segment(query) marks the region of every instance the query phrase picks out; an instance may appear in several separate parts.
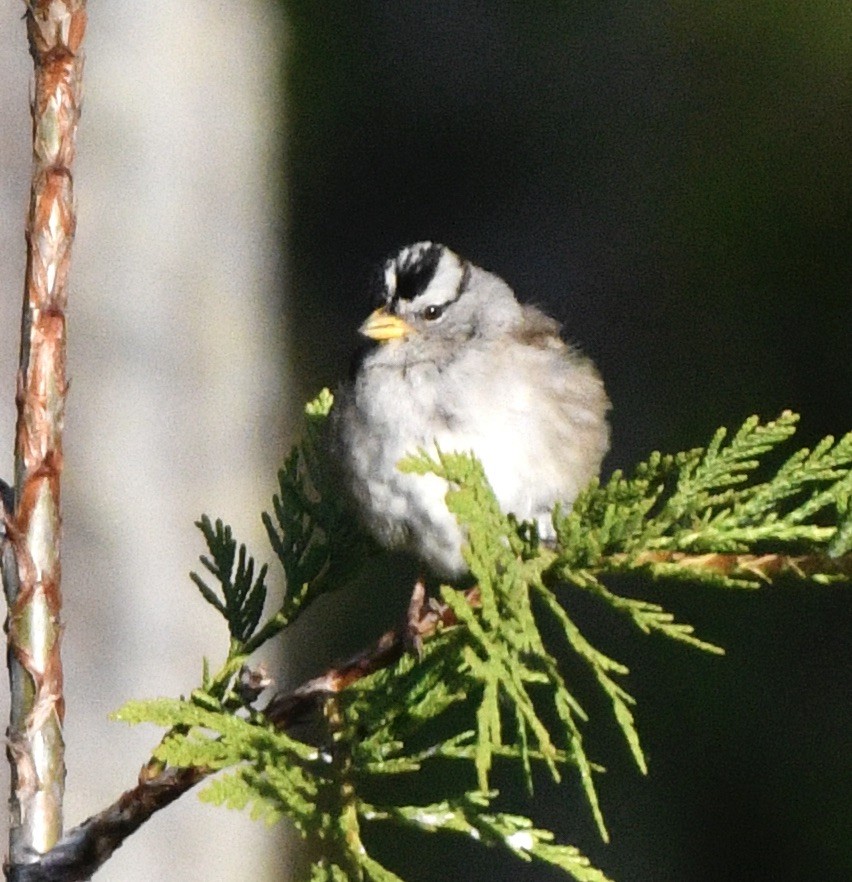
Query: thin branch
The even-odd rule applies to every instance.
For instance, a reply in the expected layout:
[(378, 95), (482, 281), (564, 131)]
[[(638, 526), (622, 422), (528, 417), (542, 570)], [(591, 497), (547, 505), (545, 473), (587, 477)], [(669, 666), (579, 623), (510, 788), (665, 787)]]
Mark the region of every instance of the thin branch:
[[(158, 811), (168, 805), (211, 774), (209, 770), (197, 767), (164, 769), (153, 759), (141, 772), (137, 786), (125, 792), (111, 805), (70, 831), (36, 863), (14, 867), (9, 874), (9, 882), (79, 882), (87, 879), (110, 858), (123, 841)], [(271, 699), (264, 713), (279, 729), (287, 729), (303, 720), (305, 716), (321, 706), (330, 694), (336, 694), (366, 676), (397, 661), (413, 642), (431, 636), (438, 628), (457, 624), (454, 615), (446, 608), (422, 604), (423, 596), (416, 591), (408, 618), (401, 626), (390, 629), (373, 644), (346, 662), (288, 692), (280, 692)], [(471, 606), (479, 603), (478, 589), (472, 589), (465, 595)]]
[(156, 812), (173, 802), (209, 774), (208, 770), (197, 768), (159, 768), (152, 764), (143, 768), (137, 786), (123, 793), (115, 803), (70, 831), (48, 852), (35, 863), (16, 865), (8, 870), (8, 882), (78, 882), (89, 879), (112, 855), (121, 844)]
[[(65, 358), (65, 315), (71, 248), (76, 222), (71, 174), (81, 102), (82, 44), (86, 23), (85, 0), (28, 0), (25, 17), (35, 72), (32, 105), (34, 165), (26, 233), (27, 255), (17, 399), (14, 512), (5, 521), (4, 585), (9, 606), (7, 655), (10, 674), (11, 702), (8, 754), (12, 768), (10, 835), (11, 878), (16, 865), (33, 862), (61, 837), (65, 770), (62, 724), (64, 714), (62, 672), (60, 653), (60, 479), (62, 468), (62, 432), (66, 391)], [(5, 572), (14, 563), (16, 574)]]
[[(439, 627), (448, 627), (458, 623), (451, 609), (443, 605), (425, 602), (425, 592), (422, 583), (418, 582), (413, 593), (406, 621), (401, 625), (387, 631), (372, 645), (358, 653), (342, 665), (330, 669), (324, 674), (308, 681), (290, 692), (275, 694), (263, 713), (278, 728), (287, 729), (317, 707), (330, 694), (337, 694), (361, 679), (393, 664), (409, 649), (417, 649), (422, 640), (434, 634)], [(465, 599), (470, 606), (478, 607), (481, 601), (478, 586), (465, 591)]]
[(614, 555), (610, 558), (614, 563), (627, 565), (631, 567), (661, 567), (693, 573), (698, 576), (703, 572), (716, 574), (730, 578), (757, 579), (768, 582), (784, 575), (789, 575), (802, 579), (818, 576), (852, 577), (852, 554), (833, 558), (824, 554), (793, 555), (777, 553), (756, 554), (742, 553), (719, 553), (691, 554), (667, 551), (644, 551), (632, 556), (624, 554)]

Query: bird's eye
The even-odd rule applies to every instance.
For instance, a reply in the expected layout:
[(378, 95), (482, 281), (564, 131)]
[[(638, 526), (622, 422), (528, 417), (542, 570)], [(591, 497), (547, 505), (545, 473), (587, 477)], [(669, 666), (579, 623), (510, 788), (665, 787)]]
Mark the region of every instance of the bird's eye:
[(428, 321), (434, 321), (441, 317), (445, 308), (439, 305), (430, 305), (425, 307), (422, 314), (424, 319)]

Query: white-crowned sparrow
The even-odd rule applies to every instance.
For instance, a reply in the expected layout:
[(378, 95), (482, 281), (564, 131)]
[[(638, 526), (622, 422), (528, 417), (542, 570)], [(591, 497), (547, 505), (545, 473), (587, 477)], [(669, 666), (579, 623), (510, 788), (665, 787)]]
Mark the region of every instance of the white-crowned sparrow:
[(338, 391), (332, 418), (333, 449), (364, 527), (385, 547), (406, 549), (416, 555), (437, 576), (455, 578), (467, 572), (461, 552), (464, 535), (445, 505), (446, 483), (435, 475), (402, 474), (396, 467), (401, 458), (418, 450), (471, 451), (479, 458), (502, 508), (522, 519), (536, 521), (543, 537), (553, 536), (550, 512), (557, 500), (568, 506), (598, 471), (608, 447), (607, 396), (594, 364), (560, 339), (558, 323), (533, 306), (521, 306), (504, 280), (464, 260), (443, 245), (422, 241), (402, 249), (384, 263), (377, 307), (359, 331), (376, 343), (362, 355), (351, 380)]

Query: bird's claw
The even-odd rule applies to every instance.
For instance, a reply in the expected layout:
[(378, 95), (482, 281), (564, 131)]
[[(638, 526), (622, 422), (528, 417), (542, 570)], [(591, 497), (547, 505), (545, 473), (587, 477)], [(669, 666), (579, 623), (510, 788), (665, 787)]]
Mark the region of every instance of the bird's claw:
[(434, 631), (438, 623), (442, 618), (445, 608), (437, 599), (427, 596), (424, 578), (418, 578), (414, 586), (408, 607), (405, 625), (406, 645), (420, 659), (423, 653), (423, 636)]

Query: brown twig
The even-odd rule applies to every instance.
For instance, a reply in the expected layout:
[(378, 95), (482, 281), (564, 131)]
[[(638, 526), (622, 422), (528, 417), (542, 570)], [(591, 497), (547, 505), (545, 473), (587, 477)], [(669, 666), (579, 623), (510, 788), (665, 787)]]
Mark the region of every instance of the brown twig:
[[(87, 879), (110, 858), (123, 841), (158, 811), (174, 801), (210, 774), (209, 770), (196, 767), (163, 769), (155, 760), (142, 769), (137, 786), (125, 792), (111, 805), (70, 831), (47, 853), (34, 863), (14, 867), (9, 874), (9, 882), (76, 882)], [(427, 638), (440, 627), (456, 624), (452, 613), (445, 608), (421, 603), (417, 616), (410, 614), (404, 623), (387, 631), (373, 644), (346, 662), (288, 692), (280, 692), (271, 699), (264, 713), (278, 728), (286, 730), (320, 707), (330, 694), (336, 694), (366, 676), (397, 661), (411, 644), (413, 633)], [(465, 595), (472, 605), (478, 604), (478, 591), (474, 588)]]
[(789, 575), (802, 579), (820, 575), (852, 577), (852, 555), (831, 558), (824, 554), (794, 555), (777, 553), (755, 554), (719, 553), (693, 554), (669, 551), (644, 551), (635, 556), (615, 555), (610, 559), (615, 563), (623, 563), (632, 567), (667, 567), (694, 572), (697, 576), (702, 572), (712, 573), (733, 578), (759, 579), (768, 582), (784, 575)]
[[(447, 607), (427, 603), (422, 582), (417, 582), (405, 623), (387, 631), (372, 645), (354, 656), (346, 662), (286, 693), (278, 693), (271, 699), (264, 712), (267, 718), (280, 728), (286, 729), (317, 707), (325, 696), (338, 693), (364, 677), (395, 663), (408, 648), (416, 649), (421, 641), (435, 633), (438, 628), (456, 624), (455, 617)], [(464, 595), (471, 606), (479, 606), (479, 589), (473, 588)]]
[(196, 768), (168, 768), (146, 776), (147, 766), (141, 775), (137, 786), (123, 793), (115, 803), (68, 832), (53, 848), (34, 863), (17, 865), (7, 870), (9, 882), (79, 882), (87, 879), (108, 860), (122, 843), (156, 812), (170, 804), (209, 774), (208, 770)]
[(60, 489), (63, 419), (66, 390), (65, 359), (65, 314), (71, 250), (76, 221), (71, 173), (81, 101), (82, 44), (86, 23), (85, 0), (28, 0), (25, 14), (30, 49), (35, 69), (32, 105), (34, 165), (26, 233), (27, 257), (22, 319), (15, 454), (15, 508), (5, 522), (5, 533), (12, 552), (3, 556), (7, 565), (14, 558), (17, 573), (3, 575), (8, 599), (8, 658), (12, 699), (7, 753), (12, 767), (10, 858), (12, 866), (32, 861), (52, 847), (61, 835), (65, 769), (62, 724), (64, 711), (60, 640)]

